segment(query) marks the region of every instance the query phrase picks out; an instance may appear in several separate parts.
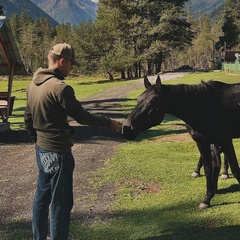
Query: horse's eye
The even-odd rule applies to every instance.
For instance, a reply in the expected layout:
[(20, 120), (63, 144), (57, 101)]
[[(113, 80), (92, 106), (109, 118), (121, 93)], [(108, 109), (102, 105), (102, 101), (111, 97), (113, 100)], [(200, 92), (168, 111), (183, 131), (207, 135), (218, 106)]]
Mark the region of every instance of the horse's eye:
[(155, 107), (155, 108), (150, 109), (149, 113), (148, 111), (148, 116), (150, 116), (150, 115), (158, 112), (159, 110), (159, 109)]

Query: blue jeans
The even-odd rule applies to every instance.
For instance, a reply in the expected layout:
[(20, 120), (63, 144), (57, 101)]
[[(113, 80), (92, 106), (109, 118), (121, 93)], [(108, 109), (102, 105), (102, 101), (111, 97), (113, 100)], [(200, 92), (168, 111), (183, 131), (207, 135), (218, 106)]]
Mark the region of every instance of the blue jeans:
[(47, 151), (37, 146), (36, 147), (36, 159), (39, 170), (37, 183), (37, 187), (33, 202), (33, 216), (32, 220), (33, 236), (35, 240), (41, 240), (46, 239), (48, 231), (48, 224), (49, 208), (50, 210), (50, 236), (51, 240), (67, 240), (69, 235), (70, 213), (73, 206), (73, 175), (74, 165), (75, 165), (73, 156), (71, 152), (66, 152), (60, 153)]

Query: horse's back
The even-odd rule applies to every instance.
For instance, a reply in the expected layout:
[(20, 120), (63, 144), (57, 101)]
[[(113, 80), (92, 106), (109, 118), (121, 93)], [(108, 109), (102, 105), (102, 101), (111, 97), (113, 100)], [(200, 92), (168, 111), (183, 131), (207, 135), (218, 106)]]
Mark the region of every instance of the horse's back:
[(209, 81), (208, 84), (211, 85), (220, 103), (230, 111), (233, 110), (235, 113), (235, 111), (240, 112), (240, 83), (233, 83), (231, 84), (218, 81)]
[(223, 109), (226, 116), (229, 120), (230, 126), (231, 124), (232, 133), (232, 137), (235, 138), (239, 138), (240, 136), (240, 83), (232, 83), (232, 84), (216, 81), (209, 81), (209, 84), (213, 87), (219, 102)]

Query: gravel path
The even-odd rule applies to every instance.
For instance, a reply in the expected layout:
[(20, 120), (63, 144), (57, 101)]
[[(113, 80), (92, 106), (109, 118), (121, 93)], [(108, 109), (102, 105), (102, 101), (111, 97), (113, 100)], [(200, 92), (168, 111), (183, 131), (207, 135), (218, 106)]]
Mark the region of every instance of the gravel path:
[[(99, 218), (104, 219), (111, 217), (110, 207), (112, 202), (111, 193), (114, 191), (113, 186), (105, 186), (99, 190), (92, 189), (89, 182), (94, 171), (104, 166), (104, 161), (114, 155), (119, 145), (125, 141), (122, 137), (120, 133), (116, 133), (104, 128), (98, 128), (85, 126), (81, 126), (72, 120), (71, 125), (75, 126), (76, 133), (74, 139), (75, 144), (73, 148), (73, 152), (76, 163), (74, 174), (74, 197), (73, 220), (88, 223), (94, 220), (95, 216)], [(11, 231), (8, 224), (14, 220), (19, 221), (18, 228), (25, 229), (29, 229), (31, 222), (31, 205), (35, 189), (37, 169), (35, 162), (35, 154), (34, 147), (27, 137), (26, 131), (12, 131), (9, 133), (4, 133), (0, 135), (0, 206), (0, 233)], [(122, 121), (127, 117), (121, 104), (126, 100), (127, 92), (138, 89), (143, 88), (143, 79), (135, 81), (133, 84), (116, 88), (112, 88), (102, 93), (86, 99), (81, 100), (84, 107), (91, 112), (107, 116)], [(167, 80), (183, 76), (186, 73), (168, 73), (161, 75), (161, 80)], [(157, 77), (149, 77), (150, 81), (154, 82)]]

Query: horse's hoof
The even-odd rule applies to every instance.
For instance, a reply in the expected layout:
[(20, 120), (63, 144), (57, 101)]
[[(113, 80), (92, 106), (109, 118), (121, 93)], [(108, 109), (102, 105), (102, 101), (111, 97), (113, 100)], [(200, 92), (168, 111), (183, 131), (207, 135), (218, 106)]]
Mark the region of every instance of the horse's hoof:
[(191, 177), (195, 178), (200, 177), (200, 173), (194, 171), (191, 175)]
[(225, 174), (222, 174), (220, 178), (223, 180), (225, 180), (229, 179), (229, 175)]
[(205, 209), (209, 208), (211, 206), (208, 204), (204, 203), (200, 203), (199, 208), (200, 209), (204, 210)]

